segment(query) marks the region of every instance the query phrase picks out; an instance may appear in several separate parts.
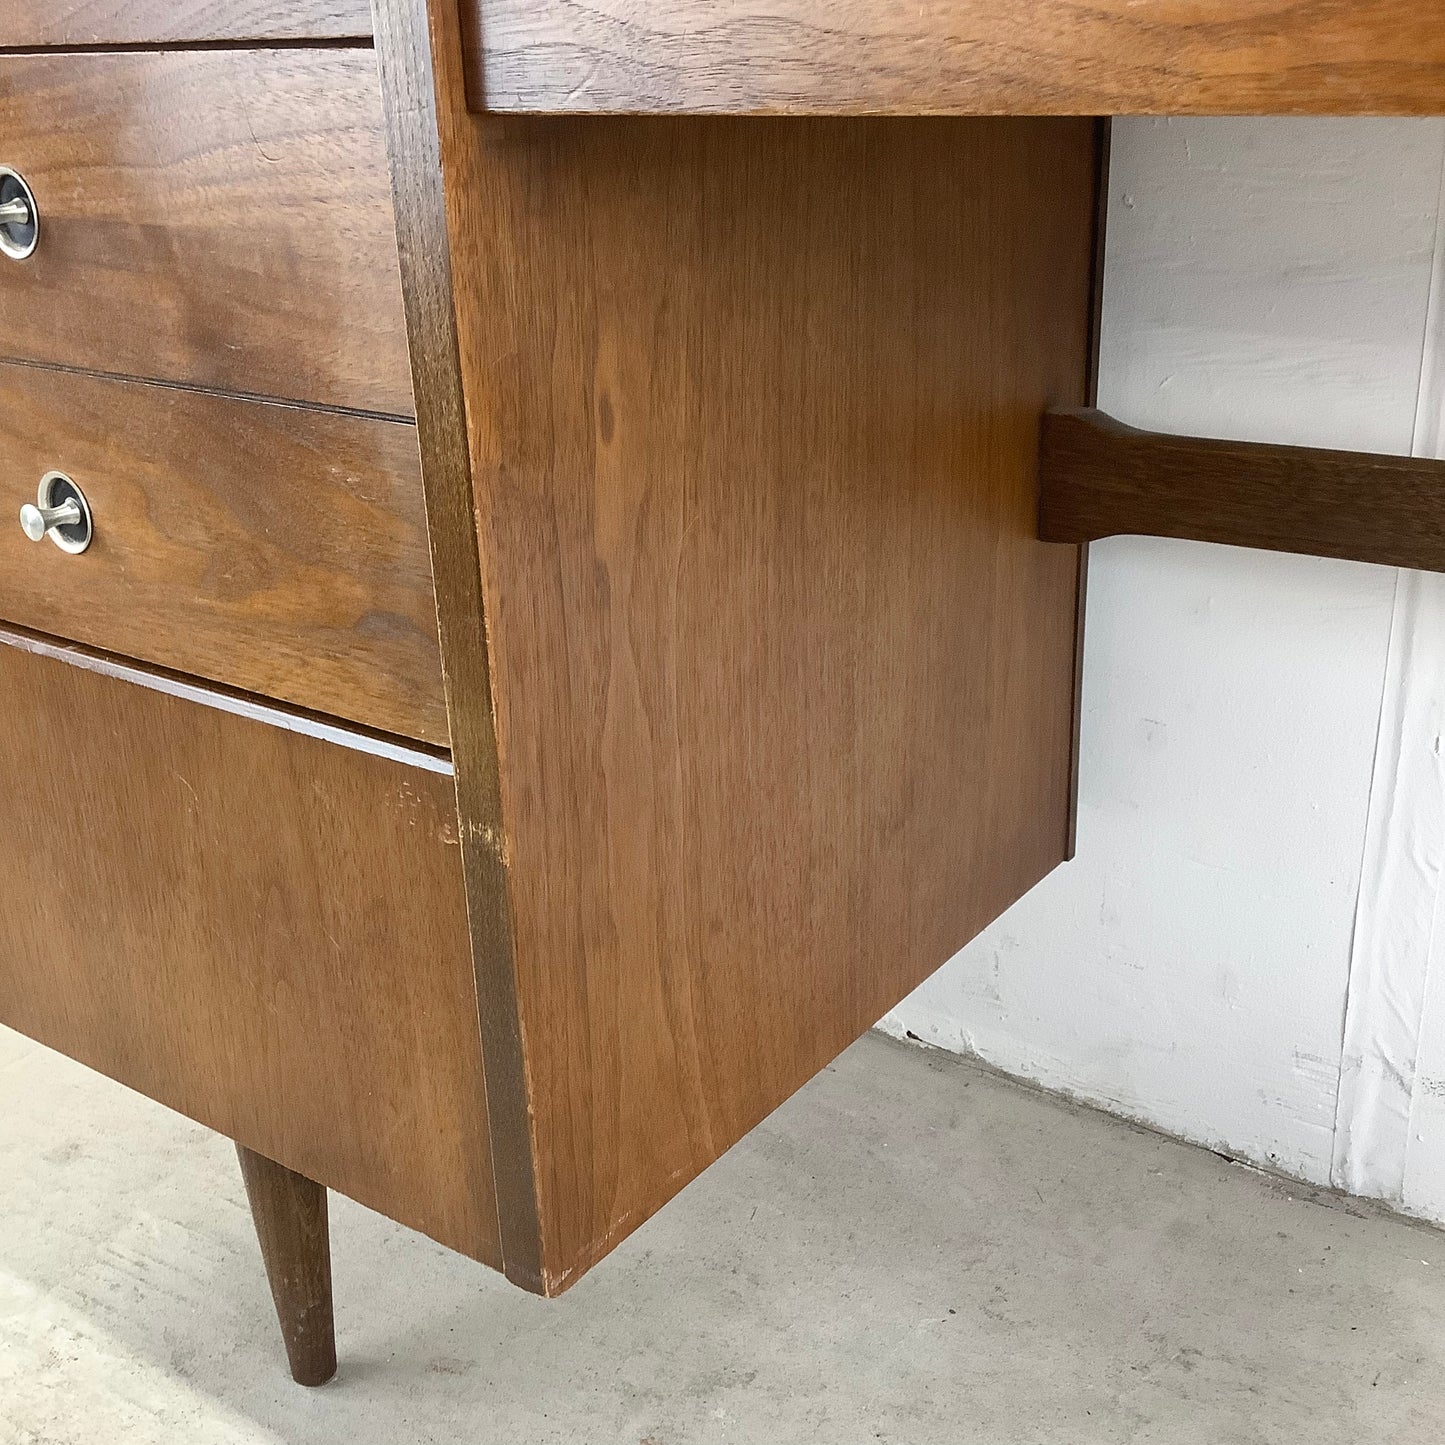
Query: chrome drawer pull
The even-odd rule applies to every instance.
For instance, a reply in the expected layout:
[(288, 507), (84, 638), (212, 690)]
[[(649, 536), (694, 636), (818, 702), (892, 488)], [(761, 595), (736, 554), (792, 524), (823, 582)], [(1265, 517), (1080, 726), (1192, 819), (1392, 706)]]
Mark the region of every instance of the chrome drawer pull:
[(75, 525), (84, 519), (79, 505), (72, 498), (58, 506), (49, 508), (41, 508), (31, 504), (23, 505), (20, 512), (21, 526), (30, 540), (38, 542), (51, 530), (58, 527)]
[(22, 530), (31, 541), (38, 542), (48, 535), (57, 546), (68, 553), (79, 554), (86, 550), (92, 540), (92, 520), (88, 504), (82, 492), (70, 478), (59, 472), (50, 472), (41, 480), (36, 503), (23, 505), (19, 513)]
[(10, 167), (0, 165), (0, 252), (14, 260), (24, 260), (34, 253), (39, 240), (39, 215), (33, 194), (24, 179)]

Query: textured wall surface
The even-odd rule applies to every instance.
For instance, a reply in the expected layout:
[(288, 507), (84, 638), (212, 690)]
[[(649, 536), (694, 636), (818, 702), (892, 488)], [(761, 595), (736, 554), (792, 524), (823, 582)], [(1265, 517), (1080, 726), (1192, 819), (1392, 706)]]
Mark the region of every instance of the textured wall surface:
[[(1181, 1135), (1319, 1182), (1333, 1182), (1445, 1222), (1445, 918), (1436, 922), (1445, 858), (1445, 579), (1354, 564), (1145, 539), (1115, 539), (1093, 548), (1086, 644), (1079, 853), (883, 1022), (890, 1033), (908, 1032)], [(1100, 405), (1134, 425), (1218, 436), (1445, 456), (1445, 121), (1254, 120), (1119, 121), (1111, 173)]]

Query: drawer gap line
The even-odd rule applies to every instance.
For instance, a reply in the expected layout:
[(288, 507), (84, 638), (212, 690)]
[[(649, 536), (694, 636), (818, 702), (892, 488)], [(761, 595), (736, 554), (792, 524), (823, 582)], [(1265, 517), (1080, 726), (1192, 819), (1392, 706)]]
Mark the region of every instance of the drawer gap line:
[(13, 646), (30, 654), (66, 662), (80, 668), (235, 715), (444, 776), (453, 776), (453, 765), (449, 751), (429, 748), (421, 743), (299, 709), (279, 706), (274, 701), (218, 684), (196, 680), (159, 667), (143, 666), (100, 649), (87, 647), (6, 622), (0, 626), (0, 645)]

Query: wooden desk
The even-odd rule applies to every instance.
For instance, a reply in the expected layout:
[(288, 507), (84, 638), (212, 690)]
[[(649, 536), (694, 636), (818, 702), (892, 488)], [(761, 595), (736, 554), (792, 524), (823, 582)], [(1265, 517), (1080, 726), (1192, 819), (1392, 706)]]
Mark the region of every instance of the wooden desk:
[[(1148, 5), (690, 3), (356, 0), (17, 3), (0, 18), (0, 162), (40, 221), (28, 259), (0, 258), (0, 422), (19, 507), (43, 475), (64, 474), (91, 508), (86, 551), (0, 540), (0, 910), (0, 1018), (237, 1139), (296, 1378), (317, 1383), (333, 1370), (324, 1187), (340, 1189), (547, 1294), (560, 1293), (1070, 852), (1085, 527), (1038, 540), (1041, 418), (1091, 402), (1107, 123), (1085, 117), (1117, 110), (1445, 110), (1445, 36), (1415, 4), (1170, 0)], [(1099, 475), (1093, 465), (1045, 472), (1046, 492)]]

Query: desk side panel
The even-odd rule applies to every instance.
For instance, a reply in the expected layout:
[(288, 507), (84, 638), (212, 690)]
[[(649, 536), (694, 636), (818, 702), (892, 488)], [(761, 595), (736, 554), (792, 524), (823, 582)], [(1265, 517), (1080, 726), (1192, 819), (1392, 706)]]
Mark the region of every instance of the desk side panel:
[(521, 1087), (534, 1149), (541, 1290), (560, 1292), (1065, 857), (1068, 845), (1078, 551), (1035, 540), (1038, 430), (1043, 408), (1086, 394), (1096, 129), (1086, 120), (520, 120), (463, 116), (448, 145), (452, 263), (486, 601), (514, 935), (514, 1007), (524, 1051)]

